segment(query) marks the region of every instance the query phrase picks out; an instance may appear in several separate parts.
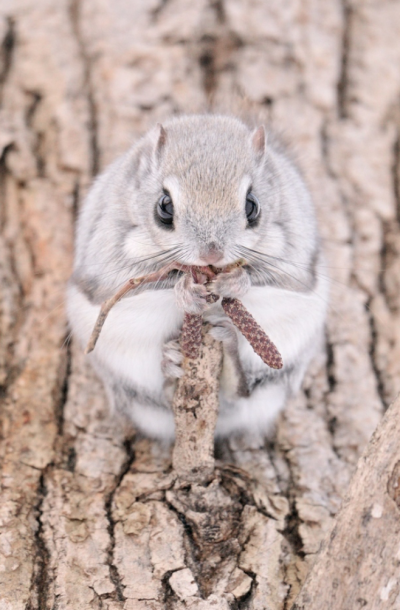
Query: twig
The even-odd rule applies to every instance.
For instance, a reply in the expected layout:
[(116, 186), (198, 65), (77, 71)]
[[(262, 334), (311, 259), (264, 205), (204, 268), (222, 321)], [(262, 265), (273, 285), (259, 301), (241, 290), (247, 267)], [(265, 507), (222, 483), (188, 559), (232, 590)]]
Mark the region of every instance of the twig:
[(201, 339), (197, 357), (193, 358), (184, 357), (182, 365), (183, 376), (178, 380), (172, 403), (175, 422), (175, 441), (172, 458), (173, 468), (180, 481), (204, 483), (212, 479), (214, 471), (214, 435), (218, 412), (219, 381), (222, 363), (222, 345), (209, 334), (209, 324), (202, 324)]
[[(166, 278), (170, 271), (178, 268), (176, 263), (170, 263), (169, 265), (165, 266), (158, 271), (138, 278), (130, 279), (125, 285), (120, 288), (117, 293), (103, 303), (85, 351), (85, 354), (89, 354), (94, 349), (105, 321), (110, 311), (114, 305), (124, 297), (127, 293), (143, 284), (159, 281)], [(183, 266), (178, 267), (183, 270)]]

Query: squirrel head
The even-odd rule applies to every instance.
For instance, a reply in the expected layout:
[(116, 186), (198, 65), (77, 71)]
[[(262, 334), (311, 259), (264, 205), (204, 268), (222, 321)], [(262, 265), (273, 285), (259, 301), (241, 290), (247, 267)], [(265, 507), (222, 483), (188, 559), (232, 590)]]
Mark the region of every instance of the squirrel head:
[(187, 265), (214, 265), (222, 267), (242, 258), (246, 260), (254, 282), (298, 289), (310, 285), (318, 243), (316, 221), (311, 199), (304, 181), (287, 153), (263, 127), (252, 129), (236, 118), (214, 115), (194, 115), (175, 118), (153, 128), (136, 144), (110, 166), (96, 181), (81, 212), (78, 230), (74, 276), (99, 300), (129, 278), (149, 273), (172, 261)]
[(278, 203), (277, 172), (273, 158), (267, 146), (267, 136), (264, 126), (251, 130), (239, 120), (227, 116), (197, 115), (172, 119), (163, 125), (159, 124), (144, 137), (137, 149), (135, 163), (135, 188), (132, 193), (133, 201), (130, 211), (133, 222), (148, 228), (152, 240), (162, 249), (177, 248), (176, 260), (185, 264), (198, 265), (217, 264), (221, 266), (231, 263), (241, 257), (237, 247), (254, 248), (263, 237), (271, 219), (271, 213)]

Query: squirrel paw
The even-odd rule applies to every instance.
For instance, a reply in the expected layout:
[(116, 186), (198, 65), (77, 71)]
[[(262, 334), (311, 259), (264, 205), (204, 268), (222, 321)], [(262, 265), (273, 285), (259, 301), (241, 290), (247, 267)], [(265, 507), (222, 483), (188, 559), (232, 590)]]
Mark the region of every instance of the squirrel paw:
[(207, 288), (209, 292), (216, 294), (222, 297), (240, 298), (247, 292), (251, 285), (250, 277), (244, 269), (240, 267), (226, 273), (221, 273), (213, 280), (207, 283)]
[(231, 364), (228, 368), (228, 380), (226, 390), (231, 397), (249, 397), (249, 392), (247, 378), (240, 359), (238, 347), (238, 334), (236, 328), (232, 322), (228, 317), (222, 317), (219, 315), (209, 315), (207, 319), (214, 326), (208, 331), (215, 339), (222, 342), (224, 352)]
[(165, 378), (168, 379), (175, 379), (179, 378), (183, 375), (183, 371), (180, 365), (183, 359), (183, 355), (181, 351), (180, 345), (178, 340), (170, 340), (163, 345), (162, 355), (161, 368)]
[(208, 333), (215, 339), (223, 343), (228, 352), (233, 352), (238, 350), (238, 339), (234, 324), (232, 322), (227, 316), (223, 317), (218, 315), (210, 315), (205, 318), (212, 326)]
[(175, 286), (175, 293), (178, 306), (181, 309), (185, 312), (191, 314), (202, 314), (208, 306), (207, 298), (209, 295), (205, 286), (201, 284), (196, 284), (191, 275), (185, 273), (178, 281)]

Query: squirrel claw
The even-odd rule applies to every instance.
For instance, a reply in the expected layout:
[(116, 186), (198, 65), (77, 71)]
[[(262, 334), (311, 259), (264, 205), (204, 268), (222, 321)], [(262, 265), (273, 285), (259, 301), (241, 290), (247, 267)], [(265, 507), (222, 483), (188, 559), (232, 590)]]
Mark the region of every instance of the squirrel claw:
[(175, 379), (179, 378), (183, 375), (183, 371), (180, 365), (181, 365), (183, 359), (183, 355), (181, 350), (180, 345), (178, 340), (172, 340), (165, 343), (163, 347), (162, 354), (161, 368), (165, 378), (168, 379)]
[(196, 284), (191, 274), (185, 273), (178, 281), (175, 286), (175, 293), (178, 307), (186, 313), (200, 315), (207, 309), (208, 305), (207, 299), (209, 294), (204, 284)]
[(225, 273), (221, 273), (213, 280), (207, 283), (207, 288), (210, 292), (218, 295), (222, 297), (240, 298), (247, 292), (251, 285), (251, 282), (248, 274), (241, 266)]

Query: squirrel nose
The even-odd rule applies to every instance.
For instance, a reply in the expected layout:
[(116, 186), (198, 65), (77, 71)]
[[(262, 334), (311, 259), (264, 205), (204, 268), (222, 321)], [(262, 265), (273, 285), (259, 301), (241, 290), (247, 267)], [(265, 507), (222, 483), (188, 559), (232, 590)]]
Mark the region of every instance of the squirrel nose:
[(212, 242), (205, 247), (205, 248), (201, 250), (200, 255), (201, 259), (208, 264), (215, 264), (223, 258), (223, 252), (218, 246), (215, 242)]

